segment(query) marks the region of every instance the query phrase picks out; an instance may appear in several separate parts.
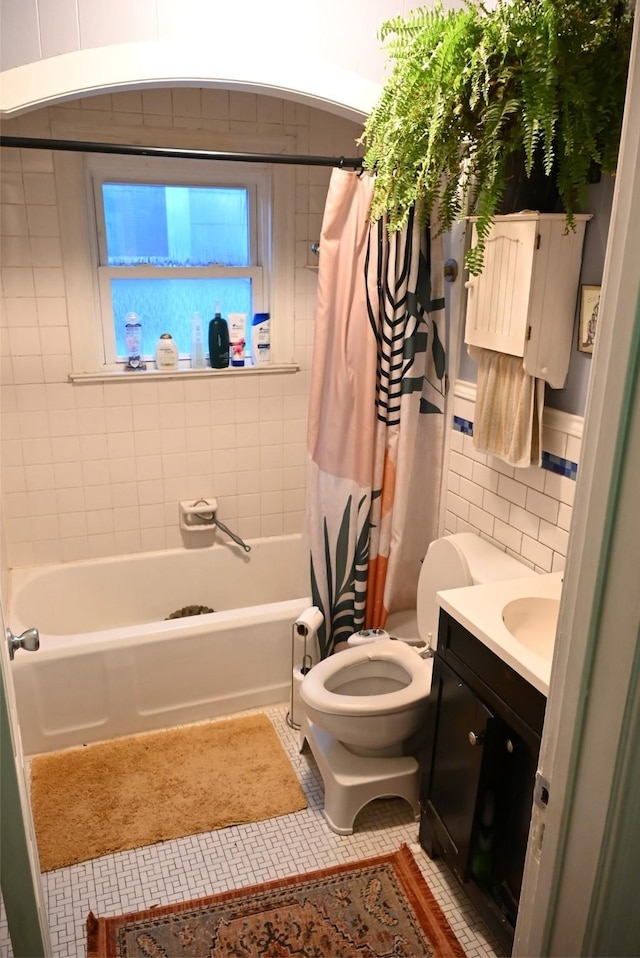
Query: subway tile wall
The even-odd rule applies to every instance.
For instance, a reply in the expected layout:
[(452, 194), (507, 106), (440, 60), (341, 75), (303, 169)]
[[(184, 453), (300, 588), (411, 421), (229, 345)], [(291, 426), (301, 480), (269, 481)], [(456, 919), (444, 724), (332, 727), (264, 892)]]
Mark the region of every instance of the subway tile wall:
[[(221, 519), (245, 538), (300, 531), (305, 509), (306, 419), (317, 273), (310, 243), (318, 240), (330, 169), (295, 166), (295, 269), (291, 279), (294, 288), (296, 373), (163, 381), (135, 380), (71, 385), (69, 331), (52, 153), (3, 148), (0, 179), (2, 202), (0, 428), (2, 520), (8, 566), (13, 567), (176, 547), (184, 544), (178, 526), (178, 501), (195, 497), (217, 495)], [(286, 100), (237, 92), (182, 88), (129, 92), (85, 98), (2, 123), (5, 135), (51, 136), (64, 127), (74, 139), (98, 138), (108, 129), (145, 127), (164, 130), (169, 143), (172, 130), (210, 132), (215, 150), (215, 134), (234, 135), (261, 144), (252, 151), (277, 152), (286, 136), (288, 152), (354, 156), (358, 125)]]
[(478, 451), (473, 444), (474, 400), (466, 397), (472, 390), (463, 384), (464, 395), (454, 395), (448, 466), (445, 491), (445, 533), (474, 531), (541, 573), (564, 570), (580, 456), (581, 431), (575, 417), (556, 413), (546, 414), (543, 430), (543, 467), (514, 468), (497, 458)]

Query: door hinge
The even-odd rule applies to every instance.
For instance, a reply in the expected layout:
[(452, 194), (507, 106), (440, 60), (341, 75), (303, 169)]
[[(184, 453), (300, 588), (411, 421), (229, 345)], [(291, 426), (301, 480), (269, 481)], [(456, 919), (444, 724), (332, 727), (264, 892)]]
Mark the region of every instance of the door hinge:
[(527, 341), (531, 341), (532, 329), (531, 325), (529, 325), (527, 331), (527, 338), (526, 336)]
[(536, 245), (536, 249), (538, 250), (540, 249), (541, 241), (541, 237), (540, 233), (537, 234)]

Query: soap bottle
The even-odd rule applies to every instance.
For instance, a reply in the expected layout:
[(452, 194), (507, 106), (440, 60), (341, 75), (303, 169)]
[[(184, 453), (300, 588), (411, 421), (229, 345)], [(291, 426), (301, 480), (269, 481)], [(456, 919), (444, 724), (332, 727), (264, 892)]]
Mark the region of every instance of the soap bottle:
[(229, 366), (229, 331), (227, 322), (221, 315), (219, 306), (217, 306), (213, 319), (209, 322), (209, 348), (210, 364), (212, 368), (217, 369), (225, 368)]
[(179, 356), (176, 344), (170, 333), (163, 333), (160, 337), (156, 346), (155, 355), (155, 360), (157, 369), (162, 370), (170, 370), (177, 369)]
[(199, 312), (195, 312), (193, 316), (192, 325), (191, 350), (191, 368), (206, 368), (203, 338), (203, 326), (201, 316)]

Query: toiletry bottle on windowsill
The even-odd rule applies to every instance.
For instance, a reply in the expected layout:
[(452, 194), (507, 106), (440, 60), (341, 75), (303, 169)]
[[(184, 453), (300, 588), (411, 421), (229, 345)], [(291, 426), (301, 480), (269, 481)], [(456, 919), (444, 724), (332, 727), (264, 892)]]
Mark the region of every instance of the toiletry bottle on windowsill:
[(146, 364), (141, 360), (142, 326), (139, 317), (135, 312), (128, 312), (125, 317), (125, 338), (128, 356), (128, 362), (125, 368), (132, 370), (146, 370)]
[(231, 365), (235, 367), (241, 367), (245, 365), (246, 325), (247, 314), (243, 313), (229, 313), (228, 318), (230, 342), (230, 357)]
[(192, 325), (191, 362), (191, 368), (206, 368), (204, 349), (203, 326), (201, 316), (199, 312), (195, 312), (193, 316)]
[(252, 360), (255, 366), (264, 366), (270, 363), (270, 313), (256, 313), (253, 318), (252, 327), (252, 337), (251, 342)]
[(158, 370), (173, 370), (178, 368), (178, 349), (170, 333), (163, 333), (160, 337), (156, 346), (155, 356), (156, 366)]
[(225, 368), (229, 366), (229, 331), (227, 322), (221, 315), (219, 305), (214, 316), (209, 325), (209, 346), (210, 364), (212, 368), (217, 369)]

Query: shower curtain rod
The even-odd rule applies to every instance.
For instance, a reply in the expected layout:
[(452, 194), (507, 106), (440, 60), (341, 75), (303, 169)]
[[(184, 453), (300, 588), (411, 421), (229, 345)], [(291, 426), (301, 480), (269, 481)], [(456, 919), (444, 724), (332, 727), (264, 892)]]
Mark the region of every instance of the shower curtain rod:
[(215, 151), (152, 147), (84, 141), (11, 136), (0, 135), (0, 146), (28, 149), (46, 149), (60, 151), (84, 152), (154, 157), (183, 158), (221, 161), (335, 167), (342, 169), (363, 170), (363, 159), (359, 157), (335, 157), (311, 155), (280, 154), (228, 153)]

